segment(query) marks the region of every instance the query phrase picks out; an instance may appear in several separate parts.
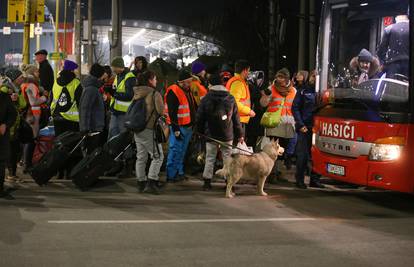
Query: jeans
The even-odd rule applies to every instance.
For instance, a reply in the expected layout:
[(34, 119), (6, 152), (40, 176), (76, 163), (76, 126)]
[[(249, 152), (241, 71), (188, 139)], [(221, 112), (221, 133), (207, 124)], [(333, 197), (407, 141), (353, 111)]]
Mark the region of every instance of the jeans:
[[(206, 179), (212, 179), (214, 172), (214, 168), (217, 156), (218, 148), (219, 150), (219, 145), (215, 143), (207, 142), (206, 145), (206, 154), (205, 165), (203, 174), (203, 178)], [(230, 147), (224, 146), (220, 146), (220, 150), (222, 153), (223, 159), (223, 163), (227, 158), (231, 157), (232, 152), (232, 148)], [(232, 145), (232, 141), (228, 141), (230, 142), (224, 142), (231, 146)]]
[(112, 112), (110, 120), (108, 136), (108, 140), (117, 135), (126, 131), (127, 130), (124, 125), (125, 119), (125, 114), (113, 114)]
[(295, 133), (294, 137), (290, 139), (285, 152), (286, 154), (286, 156), (291, 156), (295, 154), (295, 152), (297, 141), (297, 137), (298, 137), (296, 133)]
[[(298, 132), (298, 139), (296, 149), (296, 158), (297, 156), (296, 165), (296, 173), (295, 175), (297, 183), (304, 183), (305, 173), (308, 166), (308, 162), (310, 161), (311, 157), (312, 135), (312, 131), (308, 131), (307, 133)], [(311, 182), (319, 182), (320, 177), (318, 174), (311, 172), (310, 179), (311, 177)]]
[(135, 133), (134, 136), (136, 147), (137, 152), (136, 157), (137, 157), (136, 164), (136, 174), (138, 181), (147, 181), (146, 166), (148, 158), (148, 154), (150, 154), (152, 161), (148, 173), (148, 179), (159, 181), (159, 176), (160, 170), (163, 163), (164, 156), (161, 144), (157, 144), (154, 140), (154, 130), (146, 129), (139, 133)]
[(175, 179), (177, 175), (184, 175), (184, 160), (186, 152), (192, 136), (192, 127), (181, 127), (180, 125), (180, 130), (181, 134), (178, 140), (174, 134), (174, 130), (170, 126), (169, 145), (169, 150), (167, 160), (167, 179), (171, 180)]

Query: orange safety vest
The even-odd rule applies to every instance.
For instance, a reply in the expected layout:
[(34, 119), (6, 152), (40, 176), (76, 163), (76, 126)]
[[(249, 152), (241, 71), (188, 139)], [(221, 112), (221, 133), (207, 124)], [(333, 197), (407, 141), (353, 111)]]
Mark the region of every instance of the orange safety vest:
[(193, 95), (196, 101), (197, 105), (199, 105), (201, 100), (208, 92), (204, 85), (202, 85), (200, 81), (196, 79), (195, 78), (192, 82), (191, 88), (192, 90)]
[[(268, 112), (275, 112), (282, 108), (281, 117), (293, 117), (292, 108), (293, 102), (296, 94), (296, 90), (292, 87), (290, 89), (289, 94), (285, 97), (282, 96), (276, 89), (274, 85), (272, 85), (272, 99), (268, 106), (267, 111)], [(282, 105), (283, 100), (284, 100), (284, 104)]]
[(167, 101), (167, 96), (170, 91), (173, 91), (179, 101), (179, 106), (177, 116), (178, 120), (178, 124), (181, 126), (190, 124), (191, 122), (191, 114), (189, 102), (184, 91), (178, 85), (174, 84), (167, 88), (167, 90), (164, 96), (164, 103), (165, 111), (164, 111), (167, 117), (166, 122), (167, 120), (167, 124), (171, 125), (171, 120), (169, 117)]
[[(28, 103), (29, 110), (28, 108), (28, 113), (30, 113), (34, 115), (35, 116), (40, 116), (41, 114), (41, 106), (31, 106), (30, 103), (28, 96), (26, 91), (30, 85), (30, 83), (24, 83), (21, 86), (21, 90), (24, 98), (25, 98), (27, 105)], [(39, 98), (40, 96), (38, 87), (34, 84), (33, 84), (35, 89), (33, 93), (35, 98)]]

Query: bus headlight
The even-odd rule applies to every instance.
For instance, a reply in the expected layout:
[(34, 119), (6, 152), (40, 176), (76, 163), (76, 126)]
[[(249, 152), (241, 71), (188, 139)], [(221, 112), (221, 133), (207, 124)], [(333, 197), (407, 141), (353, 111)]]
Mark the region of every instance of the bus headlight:
[(399, 159), (401, 155), (402, 148), (403, 147), (399, 145), (381, 144), (372, 144), (369, 156), (369, 160), (376, 161), (391, 161)]

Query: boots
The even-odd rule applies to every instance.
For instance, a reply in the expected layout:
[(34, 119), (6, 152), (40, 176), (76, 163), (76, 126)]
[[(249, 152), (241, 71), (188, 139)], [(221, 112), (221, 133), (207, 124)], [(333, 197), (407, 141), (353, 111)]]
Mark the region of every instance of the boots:
[(148, 181), (138, 181), (137, 183), (139, 192), (142, 193), (143, 193), (145, 188), (146, 188), (147, 182)]
[(144, 190), (142, 191), (145, 193), (153, 194), (158, 195), (160, 193), (159, 190), (158, 185), (157, 187), (158, 182), (154, 180), (150, 179), (148, 179), (148, 181)]
[(204, 191), (210, 191), (212, 189), (211, 180), (212, 179), (204, 179), (204, 183), (203, 188)]
[(133, 169), (135, 165), (135, 161), (127, 160), (125, 163), (124, 167), (121, 173), (119, 173), (117, 177), (120, 179), (124, 179), (133, 177)]

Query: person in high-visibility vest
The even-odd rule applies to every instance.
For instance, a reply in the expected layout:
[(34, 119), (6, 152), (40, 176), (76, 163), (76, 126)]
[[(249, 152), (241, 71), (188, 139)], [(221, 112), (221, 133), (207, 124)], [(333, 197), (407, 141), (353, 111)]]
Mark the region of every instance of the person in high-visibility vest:
[(113, 71), (116, 75), (111, 92), (112, 97), (110, 103), (111, 117), (110, 121), (108, 139), (109, 139), (121, 133), (126, 131), (124, 124), (125, 115), (132, 101), (134, 95), (133, 88), (136, 84), (136, 77), (129, 69), (125, 67), (123, 57), (116, 57), (111, 61), (111, 66)]
[(52, 93), (51, 113), (53, 118), (55, 134), (57, 136), (67, 131), (79, 132), (79, 105), (81, 96), (83, 91), (80, 80), (76, 76), (74, 72), (78, 67), (76, 63), (67, 59), (64, 63), (63, 70), (59, 73), (58, 77), (53, 86)]
[(179, 181), (185, 179), (184, 172), (184, 158), (193, 132), (192, 128), (195, 122), (195, 101), (190, 88), (193, 77), (188, 71), (182, 70), (179, 74), (178, 82), (168, 87), (164, 98), (165, 108), (164, 114), (167, 114), (167, 125), (168, 123), (170, 128), (169, 143), (169, 150), (167, 160), (167, 181), (172, 182)]
[(201, 100), (208, 92), (208, 83), (206, 77), (207, 73), (206, 70), (206, 66), (202, 63), (198, 61), (196, 61), (192, 63), (192, 70), (193, 78), (194, 78), (191, 84), (191, 90), (197, 105), (198, 107), (199, 105)]
[[(274, 140), (279, 140), (279, 144), (284, 148), (287, 149), (290, 139), (295, 136), (295, 120), (292, 113), (292, 105), (297, 91), (290, 79), (290, 73), (288, 69), (284, 68), (276, 73), (274, 82), (271, 86), (271, 95), (263, 95), (260, 101), (262, 106), (267, 108), (267, 112), (280, 112), (280, 122), (275, 128), (265, 128), (265, 135)], [(280, 181), (284, 182), (288, 180), (283, 178), (282, 174), (279, 170), (281, 169), (280, 163), (284, 160), (285, 156), (285, 155), (279, 157), (271, 174), (268, 179), (270, 183)]]
[(250, 92), (248, 84), (246, 80), (250, 71), (250, 65), (248, 61), (244, 60), (238, 60), (235, 65), (235, 75), (227, 82), (226, 87), (234, 97), (236, 101), (238, 107), (238, 111), (240, 116), (240, 121), (245, 132), (246, 125), (247, 125), (251, 117), (255, 117), (256, 115), (251, 106)]

